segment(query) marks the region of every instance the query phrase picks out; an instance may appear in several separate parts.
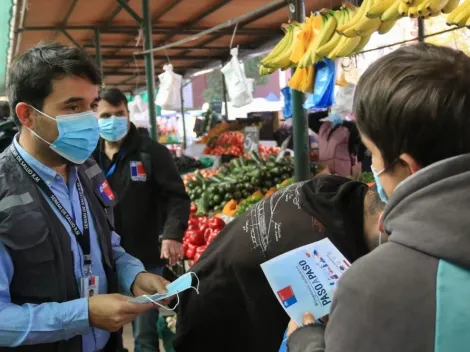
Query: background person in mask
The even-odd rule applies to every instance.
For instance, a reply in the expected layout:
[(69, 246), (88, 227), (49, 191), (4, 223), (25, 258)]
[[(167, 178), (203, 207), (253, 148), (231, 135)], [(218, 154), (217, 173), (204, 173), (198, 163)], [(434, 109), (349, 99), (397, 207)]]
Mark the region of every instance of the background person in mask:
[(99, 167), (90, 156), (99, 138), (98, 122), (95, 112), (101, 78), (93, 60), (79, 49), (52, 43), (38, 45), (15, 59), (9, 70), (8, 93), (12, 114), (20, 129), (12, 144), (0, 157), (0, 345), (2, 350), (45, 352), (60, 351), (83, 352), (100, 351), (116, 351), (110, 332), (116, 331), (143, 312), (154, 308), (150, 305), (128, 303), (130, 296), (165, 291), (165, 281), (160, 277), (146, 272), (141, 262), (125, 252), (119, 243), (120, 239), (109, 224), (113, 223), (111, 207), (116, 199)]
[[(119, 201), (114, 210), (116, 229), (121, 236), (121, 244), (126, 251), (142, 261), (147, 271), (162, 275), (166, 259), (172, 264), (183, 257), (181, 242), (188, 222), (190, 202), (179, 174), (168, 149), (147, 137), (140, 135), (134, 125), (130, 122), (127, 100), (123, 93), (116, 88), (100, 89), (97, 113), (99, 118), (101, 138), (99, 146), (94, 155), (106, 176)], [(136, 350), (140, 352), (158, 351), (159, 342), (156, 326), (159, 310), (152, 310), (143, 314), (133, 322), (133, 326)], [(162, 234), (162, 242), (160, 247), (159, 238)]]
[(272, 352), (278, 350), (290, 319), (278, 301), (260, 267), (262, 263), (291, 250), (328, 237), (351, 263), (378, 245), (378, 218), (384, 206), (373, 189), (369, 189), (367, 185), (338, 176), (320, 176), (305, 183), (298, 183), (278, 192), (233, 221), (221, 232), (192, 269), (200, 280), (199, 294), (191, 290), (182, 293), (177, 322), (177, 334), (174, 344), (176, 352), (192, 352), (196, 351), (223, 352)]
[(354, 113), (364, 143), (372, 155), (372, 165), (378, 185), (383, 189), (382, 197), (387, 203), (383, 216), (384, 231), (389, 235), (389, 242), (351, 266), (339, 282), (326, 329), (314, 324), (300, 329), (292, 334), (289, 340), (289, 352), (328, 351), (359, 351), (363, 352), (468, 351), (470, 344), (470, 308), (467, 298), (470, 292), (470, 221), (467, 213), (470, 206), (470, 122), (468, 115), (470, 108), (470, 58), (460, 51), (428, 44), (418, 44), (401, 48), (378, 60), (365, 71), (356, 88), (354, 100)]

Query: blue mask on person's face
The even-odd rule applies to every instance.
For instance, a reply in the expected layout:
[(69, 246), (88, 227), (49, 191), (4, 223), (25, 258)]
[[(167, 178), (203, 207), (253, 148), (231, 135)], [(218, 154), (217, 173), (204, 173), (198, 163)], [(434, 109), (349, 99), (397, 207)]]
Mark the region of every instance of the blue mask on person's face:
[(125, 117), (112, 116), (108, 118), (100, 118), (98, 121), (100, 129), (100, 134), (102, 138), (108, 141), (112, 142), (116, 142), (120, 140), (125, 137), (128, 131), (128, 119)]
[(96, 148), (99, 138), (99, 129), (97, 115), (92, 110), (85, 112), (58, 116), (54, 118), (32, 107), (35, 110), (41, 114), (55, 121), (56, 121), (59, 134), (58, 138), (54, 142), (50, 143), (33, 131), (29, 129), (33, 134), (47, 144), (58, 154), (69, 161), (76, 164), (82, 164), (87, 160)]
[(385, 168), (378, 172), (372, 167), (371, 166), (371, 171), (372, 171), (377, 189), (377, 191), (381, 200), (383, 203), (387, 203), (388, 201), (388, 197), (383, 188), (380, 181), (380, 175), (385, 172), (386, 168)]

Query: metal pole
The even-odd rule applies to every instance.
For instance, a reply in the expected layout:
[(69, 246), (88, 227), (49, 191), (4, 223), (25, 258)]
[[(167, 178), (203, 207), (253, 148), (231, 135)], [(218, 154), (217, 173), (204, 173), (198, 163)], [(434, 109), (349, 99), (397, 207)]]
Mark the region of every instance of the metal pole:
[[(157, 140), (156, 110), (155, 101), (155, 77), (154, 66), (153, 53), (150, 52), (145, 55), (145, 64), (146, 78), (148, 94), (149, 115), (149, 119), (151, 130), (151, 135), (152, 139)], [(149, 0), (142, 0), (143, 18), (144, 44), (145, 50), (151, 50), (153, 45), (152, 40), (151, 14), (149, 6)]]
[(101, 48), (100, 35), (100, 31), (98, 28), (96, 29), (95, 30), (94, 42), (95, 46), (95, 58), (97, 66), (101, 75), (103, 75), (103, 71), (101, 53)]
[[(306, 114), (304, 114), (303, 105), (304, 95), (300, 92), (292, 89), (293, 128), (294, 159), (295, 177), (296, 182), (304, 181), (310, 179), (311, 175), (310, 170), (309, 146), (308, 125), (308, 118)], [(290, 17), (300, 23), (304, 22), (305, 18), (305, 11), (304, 0), (294, 0), (289, 5)]]
[(418, 41), (420, 42), (424, 42), (425, 40), (425, 26), (424, 21), (422, 18), (418, 18)]
[[(235, 25), (236, 24), (257, 16), (259, 14), (274, 8), (284, 3), (287, 0), (272, 0), (266, 4), (256, 9), (245, 14), (230, 20), (194, 35), (185, 38), (176, 42), (161, 46), (156, 48), (150, 49), (152, 52), (161, 51), (190, 42), (213, 33)], [(146, 54), (149, 50), (149, 49), (143, 50), (145, 51), (134, 52), (134, 55), (139, 55)]]
[(183, 148), (186, 149), (187, 143), (186, 126), (185, 117), (184, 98), (184, 89), (185, 85), (183, 83), (181, 86), (181, 111), (183, 127)]
[(225, 108), (225, 121), (228, 121), (229, 119), (228, 105), (227, 98), (227, 91), (225, 79), (224, 75), (222, 73), (222, 78), (223, 92), (223, 96)]

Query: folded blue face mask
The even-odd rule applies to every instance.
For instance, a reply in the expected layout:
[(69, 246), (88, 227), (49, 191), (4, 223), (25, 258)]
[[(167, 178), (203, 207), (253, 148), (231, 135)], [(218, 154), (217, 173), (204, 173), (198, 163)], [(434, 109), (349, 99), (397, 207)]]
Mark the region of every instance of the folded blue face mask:
[[(134, 298), (128, 302), (135, 303), (153, 303), (166, 309), (170, 309), (157, 302), (173, 296), (177, 296), (178, 302), (171, 310), (174, 310), (179, 304), (179, 293), (191, 288), (195, 290), (199, 294), (199, 280), (196, 274), (192, 272), (188, 272), (180, 277), (176, 280), (166, 286), (167, 292), (168, 293), (162, 294), (157, 293), (153, 295), (145, 295)], [(193, 288), (192, 284), (193, 276), (197, 279), (197, 286)]]
[(87, 160), (96, 148), (99, 138), (99, 129), (97, 115), (91, 110), (86, 112), (80, 113), (57, 116), (55, 119), (48, 115), (31, 106), (35, 110), (44, 116), (56, 121), (59, 134), (58, 138), (52, 143), (47, 141), (32, 130), (28, 128), (35, 136), (47, 144), (58, 154), (69, 161), (76, 164), (82, 164)]
[(98, 121), (100, 129), (100, 134), (102, 138), (106, 140), (111, 142), (115, 142), (119, 141), (127, 135), (128, 129), (128, 119), (125, 117), (112, 116), (108, 118), (100, 118)]

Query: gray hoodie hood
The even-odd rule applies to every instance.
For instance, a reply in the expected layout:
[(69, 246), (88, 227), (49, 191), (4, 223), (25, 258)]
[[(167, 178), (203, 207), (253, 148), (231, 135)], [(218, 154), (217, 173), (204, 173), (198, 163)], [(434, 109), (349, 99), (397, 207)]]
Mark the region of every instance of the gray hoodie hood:
[(383, 220), (385, 230), (390, 236), (389, 240), (425, 253), (436, 258), (447, 260), (470, 271), (470, 153), (441, 161), (421, 170), (404, 181), (394, 192), (390, 198), (384, 213)]

